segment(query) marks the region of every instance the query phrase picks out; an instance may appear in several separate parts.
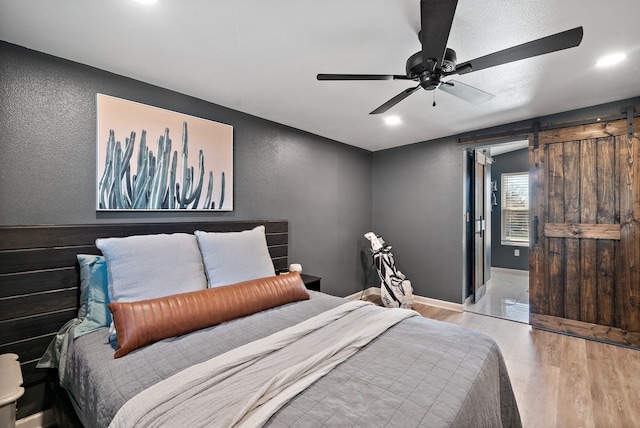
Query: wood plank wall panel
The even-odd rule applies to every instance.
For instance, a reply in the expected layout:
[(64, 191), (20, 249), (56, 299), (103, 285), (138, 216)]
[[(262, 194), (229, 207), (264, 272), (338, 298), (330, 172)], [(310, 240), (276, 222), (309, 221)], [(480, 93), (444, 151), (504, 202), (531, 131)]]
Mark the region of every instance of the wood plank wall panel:
[(59, 284), (62, 288), (77, 287), (78, 273), (75, 267), (67, 267), (65, 268), (51, 269), (28, 272), (22, 272), (0, 275), (0, 299), (7, 297), (14, 296), (18, 289), (23, 294), (42, 292), (46, 292), (51, 290), (51, 283)]
[(76, 254), (99, 254), (94, 245), (84, 245), (82, 246), (64, 247), (4, 250), (0, 251), (0, 274), (67, 267), (75, 260)]
[(78, 303), (78, 287), (63, 289), (48, 292), (34, 293), (15, 296), (10, 298), (0, 299), (0, 321), (3, 321), (30, 316), (35, 313), (49, 313), (57, 310), (61, 307), (74, 308)]
[(88, 244), (94, 244), (96, 239), (111, 237), (124, 237), (137, 234), (176, 233), (191, 233), (196, 229), (213, 232), (228, 232), (249, 229), (261, 224), (265, 225), (267, 234), (288, 233), (288, 223), (284, 221), (230, 221), (228, 222), (197, 222), (175, 223), (111, 223), (87, 225), (28, 226), (0, 227), (0, 250), (12, 249), (69, 246)]
[[(53, 312), (41, 313), (35, 313), (29, 316), (6, 320), (0, 323), (0, 345), (9, 344), (20, 341), (28, 341), (43, 335), (56, 333), (62, 325), (76, 316), (77, 313), (76, 304), (71, 307), (63, 308)], [(20, 359), (21, 364), (27, 363), (28, 361)]]
[(14, 352), (19, 355), (26, 389), (25, 395), (19, 400), (19, 418), (48, 408), (49, 401), (45, 394), (46, 371), (34, 367), (61, 326), (77, 315), (79, 294), (79, 270), (76, 259), (77, 254), (101, 254), (95, 245), (96, 238), (121, 237), (142, 234), (169, 233), (192, 233), (195, 229), (210, 232), (230, 232), (250, 229), (258, 225), (265, 225), (268, 246), (276, 271), (288, 267), (288, 222), (283, 220), (273, 221), (244, 221), (177, 223), (117, 223), (85, 225), (21, 226), (0, 227), (0, 353)]
[(21, 356), (24, 361), (31, 361), (39, 359), (42, 356), (41, 349), (46, 349), (56, 334), (47, 334), (42, 336), (32, 338), (28, 341), (19, 341), (0, 346), (0, 354), (10, 353), (14, 353)]
[[(532, 207), (532, 218), (539, 217), (538, 243), (532, 245), (530, 263), (530, 321), (534, 326), (637, 347), (640, 333), (640, 145), (638, 135), (630, 139), (627, 134), (626, 120), (611, 124), (600, 124), (542, 133), (539, 148), (530, 148), (530, 160)], [(636, 122), (635, 130), (640, 132), (640, 125)]]

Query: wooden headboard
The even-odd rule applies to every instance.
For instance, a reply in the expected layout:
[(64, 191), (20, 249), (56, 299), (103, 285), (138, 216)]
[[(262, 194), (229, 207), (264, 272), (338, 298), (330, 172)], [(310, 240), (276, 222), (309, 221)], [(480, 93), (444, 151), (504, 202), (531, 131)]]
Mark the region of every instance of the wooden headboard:
[(14, 353), (19, 356), (26, 390), (24, 395), (18, 402), (18, 417), (21, 418), (51, 407), (45, 389), (47, 370), (35, 370), (36, 364), (61, 326), (76, 316), (79, 302), (79, 271), (76, 254), (101, 254), (94, 244), (98, 238), (164, 233), (191, 233), (196, 230), (212, 232), (229, 232), (250, 229), (258, 225), (265, 225), (268, 246), (276, 271), (286, 268), (288, 264), (288, 222), (284, 220), (272, 221), (240, 221), (172, 223), (117, 223), (82, 225), (26, 226), (10, 226), (0, 227), (0, 353)]

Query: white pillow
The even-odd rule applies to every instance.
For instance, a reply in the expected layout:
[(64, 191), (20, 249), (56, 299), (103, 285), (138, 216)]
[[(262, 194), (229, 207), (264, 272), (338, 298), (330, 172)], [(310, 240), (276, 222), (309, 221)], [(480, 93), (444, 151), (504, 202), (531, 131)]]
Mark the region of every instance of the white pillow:
[(107, 262), (110, 301), (129, 302), (144, 300), (205, 289), (207, 284), (202, 259), (196, 239), (193, 235), (182, 233), (174, 234), (140, 235), (123, 238), (109, 238), (96, 240), (96, 245), (102, 252)]
[(238, 232), (208, 232), (198, 231), (194, 232), (198, 242), (206, 270), (209, 287), (216, 287), (271, 276), (276, 276), (272, 260), (268, 250), (265, 233), (265, 227), (261, 225), (249, 230)]

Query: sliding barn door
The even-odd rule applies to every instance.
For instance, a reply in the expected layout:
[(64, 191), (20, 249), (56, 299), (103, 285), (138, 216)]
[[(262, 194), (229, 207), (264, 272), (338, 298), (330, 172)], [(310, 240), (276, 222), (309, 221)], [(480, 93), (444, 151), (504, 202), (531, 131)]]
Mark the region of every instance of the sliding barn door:
[(538, 148), (530, 148), (530, 158), (532, 241), (530, 259), (530, 323), (535, 327), (568, 333), (590, 338), (640, 347), (640, 138), (628, 136), (628, 122), (621, 121), (540, 132)]

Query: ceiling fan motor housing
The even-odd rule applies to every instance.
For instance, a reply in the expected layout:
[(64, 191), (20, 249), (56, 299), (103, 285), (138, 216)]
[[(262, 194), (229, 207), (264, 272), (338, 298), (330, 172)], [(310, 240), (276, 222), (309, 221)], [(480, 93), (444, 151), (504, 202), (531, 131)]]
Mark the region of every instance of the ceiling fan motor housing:
[(424, 72), (426, 68), (422, 64), (422, 52), (417, 52), (408, 59), (406, 63), (406, 74), (409, 78), (417, 80)]
[(414, 54), (407, 60), (406, 67), (406, 72), (407, 76), (415, 80), (419, 80), (422, 87), (426, 90), (433, 90), (439, 87), (441, 82), (442, 73), (450, 73), (456, 70), (456, 54), (454, 50), (447, 48), (441, 66), (437, 67), (433, 73), (428, 73), (422, 62), (422, 53), (418, 52)]

